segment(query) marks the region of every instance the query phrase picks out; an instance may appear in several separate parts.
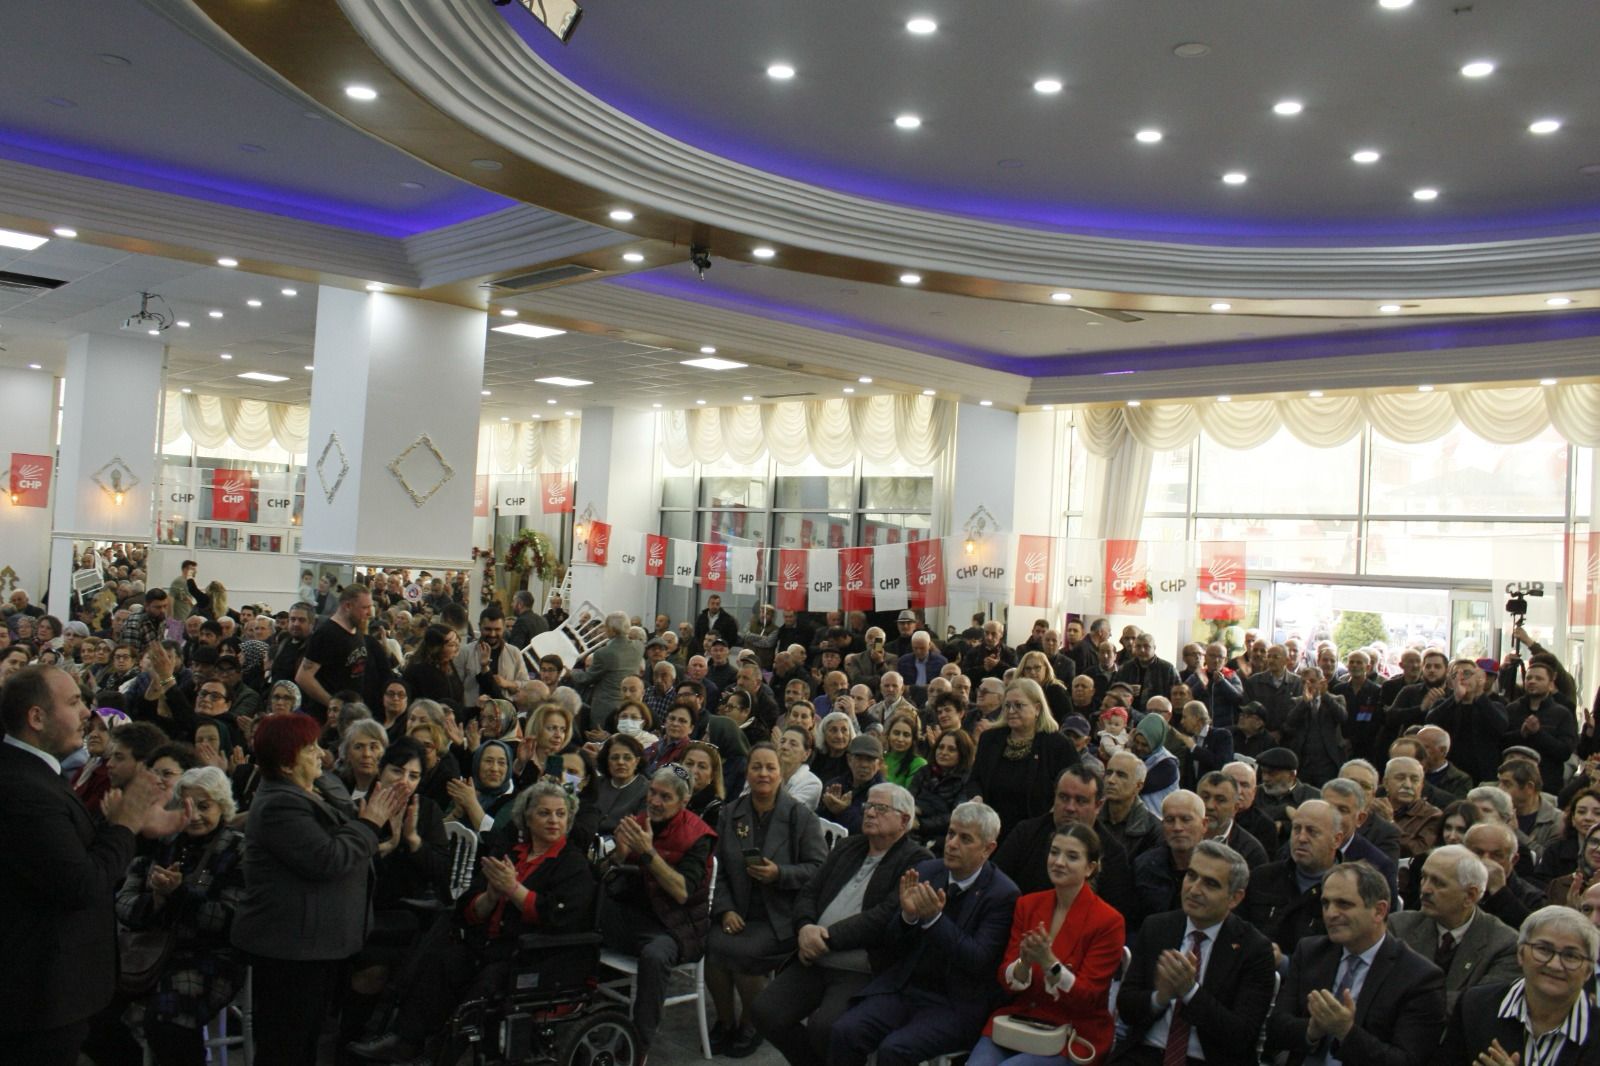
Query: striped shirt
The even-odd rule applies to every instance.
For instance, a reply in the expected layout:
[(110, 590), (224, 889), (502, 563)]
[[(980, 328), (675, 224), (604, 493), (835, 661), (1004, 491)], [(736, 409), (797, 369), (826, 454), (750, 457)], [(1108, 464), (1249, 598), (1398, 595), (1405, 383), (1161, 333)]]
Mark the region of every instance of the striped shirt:
[(1500, 1003), (1498, 1018), (1518, 1021), (1523, 1026), (1525, 1033), (1521, 1062), (1523, 1066), (1554, 1066), (1568, 1041), (1581, 1047), (1587, 1039), (1590, 1020), (1590, 1006), (1587, 994), (1578, 996), (1563, 1024), (1538, 1036), (1533, 1035), (1525, 994), (1525, 980), (1519, 979), (1510, 988)]

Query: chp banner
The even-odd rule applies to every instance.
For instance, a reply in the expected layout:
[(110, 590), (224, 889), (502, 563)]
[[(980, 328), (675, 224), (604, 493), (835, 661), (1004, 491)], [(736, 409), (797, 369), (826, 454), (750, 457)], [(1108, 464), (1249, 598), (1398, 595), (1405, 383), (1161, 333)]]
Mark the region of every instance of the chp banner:
[(612, 535), (617, 548), (616, 554), (621, 568), (625, 574), (636, 576), (641, 573), (641, 559), (644, 540), (644, 535), (624, 530)]
[(788, 616), (807, 610), (807, 587), (808, 583), (807, 550), (783, 548), (779, 550), (775, 606)]
[(224, 468), (217, 468), (212, 471), (212, 497), (211, 518), (216, 521), (247, 522), (251, 520), (251, 496), (255, 490), (255, 480), (252, 471)]
[(1102, 614), (1144, 615), (1150, 598), (1148, 557), (1144, 541), (1109, 539), (1105, 543), (1103, 582), (1105, 591)]
[(518, 515), (526, 516), (533, 514), (533, 506), (537, 485), (530, 479), (513, 479), (500, 482), (496, 493), (495, 508), (501, 516)]
[(692, 540), (674, 539), (672, 543), (672, 572), (674, 586), (693, 588), (696, 570), (696, 554), (699, 546)]
[(701, 587), (708, 592), (727, 592), (727, 544), (699, 544), (699, 574)]
[(1567, 541), (1569, 624), (1574, 627), (1594, 628), (1600, 625), (1600, 531), (1586, 534), (1570, 534)]
[(1246, 547), (1244, 542), (1232, 541), (1221, 542), (1201, 541), (1196, 596), (1199, 617), (1204, 620), (1235, 621), (1244, 619), (1246, 603)]
[(489, 499), (490, 491), (488, 474), (477, 474), (474, 480), (474, 517), (489, 517)]
[(294, 502), (294, 476), (286, 472), (262, 474), (257, 481), (257, 505), (256, 524), (286, 527), (293, 524)]
[(574, 510), (573, 480), (570, 474), (565, 472), (541, 474), (542, 513), (547, 514), (569, 513)]
[(807, 554), (807, 570), (810, 581), (808, 596), (808, 609), (814, 613), (840, 610), (839, 579), (839, 552), (831, 549), (808, 549)]
[(52, 468), (52, 457), (27, 453), (11, 453), (9, 476), (9, 491), (13, 505), (26, 507), (43, 508), (48, 506), (49, 487)]
[(612, 534), (612, 528), (610, 524), (596, 520), (590, 522), (586, 537), (579, 543), (579, 554), (583, 557), (578, 560), (599, 566), (607, 565)]
[(1063, 608), (1067, 613), (1085, 616), (1102, 614), (1105, 610), (1103, 544), (1100, 540), (1065, 539), (1062, 549), (1064, 568), (1064, 583)]
[(735, 546), (728, 549), (727, 563), (729, 592), (739, 596), (759, 596), (761, 592), (759, 550), (752, 546)]
[(1012, 589), (1011, 575), (1014, 552), (1014, 539), (1010, 534), (995, 533), (963, 540), (957, 537), (945, 538), (946, 551), (945, 560), (948, 593), (953, 599), (984, 601), (993, 600), (1010, 601)]
[(942, 541), (935, 539), (914, 541), (907, 545), (907, 572), (910, 583), (909, 607), (923, 610), (946, 606), (947, 601), (943, 549)]
[(840, 604), (841, 611), (872, 611), (874, 600), (872, 558), (873, 549), (869, 547), (851, 547), (842, 549), (838, 552), (842, 578)]
[(644, 534), (644, 572), (647, 577), (661, 578), (666, 575), (667, 537), (655, 534)]
[(907, 545), (895, 541), (873, 547), (872, 572), (875, 576), (875, 609), (881, 611), (898, 611), (909, 607), (909, 593), (907, 585)]
[(1043, 608), (1051, 606), (1051, 578), (1054, 560), (1054, 537), (1023, 534), (1017, 536), (1014, 601), (1014, 606)]

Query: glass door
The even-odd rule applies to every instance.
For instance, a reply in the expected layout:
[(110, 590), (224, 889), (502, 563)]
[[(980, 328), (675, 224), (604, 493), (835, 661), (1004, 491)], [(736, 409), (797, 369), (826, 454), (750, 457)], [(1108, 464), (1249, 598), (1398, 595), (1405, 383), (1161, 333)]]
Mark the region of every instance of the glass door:
[(1452, 589), (1449, 596), (1450, 612), (1450, 639), (1449, 648), (1454, 658), (1471, 658), (1497, 657), (1496, 636), (1489, 593), (1483, 590)]

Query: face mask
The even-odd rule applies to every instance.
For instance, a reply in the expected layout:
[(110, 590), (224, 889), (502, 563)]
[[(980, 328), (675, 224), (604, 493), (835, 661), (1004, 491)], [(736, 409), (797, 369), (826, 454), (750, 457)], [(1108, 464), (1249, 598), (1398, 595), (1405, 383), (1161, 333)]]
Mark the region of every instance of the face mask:
[(581, 782), (581, 776), (578, 772), (570, 771), (563, 772), (563, 783), (569, 792), (576, 792)]
[(620, 733), (631, 736), (642, 732), (642, 724), (639, 720), (631, 719), (622, 719), (618, 721), (618, 729)]

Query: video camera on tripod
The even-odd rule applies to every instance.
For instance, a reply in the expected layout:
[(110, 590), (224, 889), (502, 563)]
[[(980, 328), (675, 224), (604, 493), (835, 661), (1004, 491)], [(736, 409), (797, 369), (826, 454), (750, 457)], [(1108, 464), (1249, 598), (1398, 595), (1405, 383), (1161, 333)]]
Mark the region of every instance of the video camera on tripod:
[[(1513, 631), (1523, 627), (1529, 609), (1527, 597), (1543, 598), (1544, 590), (1542, 582), (1510, 582), (1504, 587), (1508, 598), (1504, 609), (1511, 615)], [(1513, 637), (1513, 648), (1517, 648), (1520, 642)]]

